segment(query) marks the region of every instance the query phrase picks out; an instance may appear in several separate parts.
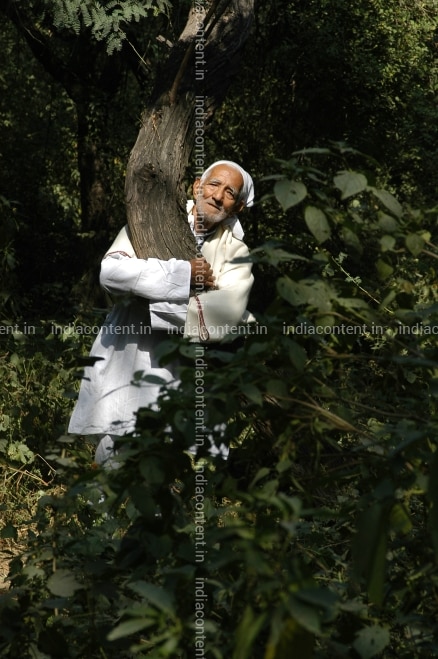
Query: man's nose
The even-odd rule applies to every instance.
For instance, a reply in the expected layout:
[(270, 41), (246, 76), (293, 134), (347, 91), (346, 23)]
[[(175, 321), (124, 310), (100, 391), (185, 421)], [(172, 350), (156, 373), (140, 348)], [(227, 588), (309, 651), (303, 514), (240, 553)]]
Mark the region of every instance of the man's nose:
[(216, 202), (222, 204), (224, 195), (224, 190), (220, 188), (216, 188), (214, 191), (212, 196), (215, 201)]

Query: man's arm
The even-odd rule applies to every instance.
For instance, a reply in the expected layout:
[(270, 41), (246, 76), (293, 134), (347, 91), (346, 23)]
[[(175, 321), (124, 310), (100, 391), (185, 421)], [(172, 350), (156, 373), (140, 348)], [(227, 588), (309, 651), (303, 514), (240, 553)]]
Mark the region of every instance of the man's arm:
[(102, 288), (111, 295), (119, 297), (132, 295), (142, 297), (148, 300), (151, 314), (151, 325), (153, 329), (172, 330), (176, 327), (180, 329), (184, 326), (191, 287), (204, 288), (214, 286), (214, 278), (212, 268), (203, 257), (188, 261), (173, 259), (166, 261), (153, 258), (147, 259), (137, 259), (125, 226), (120, 232), (101, 263), (100, 281)]
[[(249, 251), (245, 244), (235, 239), (232, 253), (232, 259), (224, 262), (220, 270), (216, 275), (216, 289), (202, 292), (191, 298), (188, 305), (185, 329), (185, 336), (195, 340), (220, 341), (226, 334), (238, 333), (238, 326), (245, 322), (247, 314), (246, 309), (250, 292), (253, 282), (252, 265), (249, 261)], [(248, 261), (236, 263), (234, 259), (248, 259)], [(204, 333), (206, 328), (208, 334)]]
[(104, 290), (113, 295), (135, 295), (151, 300), (188, 301), (190, 289), (190, 282), (191, 270), (190, 263), (186, 261), (173, 259), (166, 261), (151, 258), (146, 260), (128, 256), (119, 252), (108, 255), (101, 263), (100, 282)]
[(213, 274), (210, 266), (204, 258), (195, 259), (188, 261), (173, 259), (166, 261), (153, 258), (147, 259), (138, 259), (129, 237), (129, 229), (125, 226), (120, 231), (104, 258), (101, 265), (100, 282), (104, 290), (113, 295), (136, 295), (150, 300), (183, 301), (189, 302), (190, 285), (194, 284), (195, 276), (202, 281), (205, 286), (212, 285)]
[(203, 258), (186, 261), (172, 259), (168, 261), (163, 261), (156, 259), (142, 260), (119, 251), (109, 253), (101, 264), (100, 282), (103, 289), (113, 296), (122, 296), (131, 295), (146, 298), (149, 302), (152, 329), (168, 330), (172, 331), (176, 328), (183, 330), (185, 322), (191, 286), (198, 285), (201, 280), (201, 286), (211, 286), (215, 282), (210, 265)]

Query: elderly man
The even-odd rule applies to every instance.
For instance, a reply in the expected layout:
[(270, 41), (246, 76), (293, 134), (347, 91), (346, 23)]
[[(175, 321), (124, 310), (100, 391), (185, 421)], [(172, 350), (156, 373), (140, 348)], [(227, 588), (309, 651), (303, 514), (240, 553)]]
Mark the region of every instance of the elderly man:
[(179, 333), (193, 341), (211, 342), (218, 341), (239, 325), (250, 321), (246, 307), (253, 280), (250, 262), (233, 262), (249, 255), (243, 240), (243, 231), (236, 214), (245, 206), (252, 206), (254, 195), (252, 178), (239, 165), (230, 161), (218, 161), (209, 167), (193, 186), (194, 202), (188, 202), (188, 219), (200, 252), (199, 257), (190, 261), (172, 259), (165, 261), (153, 258), (143, 259), (136, 258), (127, 227), (123, 228), (102, 261), (100, 280), (102, 286), (116, 301), (93, 345), (90, 356), (98, 358), (94, 365), (86, 368), (79, 395), (68, 429), (69, 433), (95, 437), (97, 441), (96, 462), (102, 464), (112, 456), (114, 438), (134, 431), (138, 408), (156, 405), (161, 385), (142, 380), (139, 376), (155, 375), (168, 384), (177, 382), (176, 364), (160, 366), (155, 356), (157, 346), (171, 333)]

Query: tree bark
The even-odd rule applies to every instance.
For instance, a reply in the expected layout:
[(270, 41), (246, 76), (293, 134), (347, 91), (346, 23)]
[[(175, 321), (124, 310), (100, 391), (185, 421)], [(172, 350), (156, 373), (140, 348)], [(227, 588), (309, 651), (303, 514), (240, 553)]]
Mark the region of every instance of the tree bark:
[[(142, 115), (142, 124), (128, 163), (125, 186), (128, 223), (134, 248), (139, 258), (155, 257), (165, 260), (171, 258), (190, 259), (196, 255), (195, 242), (187, 223), (186, 198), (183, 181), (194, 143), (195, 125), (206, 128), (236, 74), (242, 49), (248, 35), (254, 12), (254, 0), (236, 0), (214, 1), (204, 8), (204, 2), (195, 0), (186, 25), (158, 78), (158, 82), (151, 104)], [(198, 110), (202, 106), (202, 120)]]

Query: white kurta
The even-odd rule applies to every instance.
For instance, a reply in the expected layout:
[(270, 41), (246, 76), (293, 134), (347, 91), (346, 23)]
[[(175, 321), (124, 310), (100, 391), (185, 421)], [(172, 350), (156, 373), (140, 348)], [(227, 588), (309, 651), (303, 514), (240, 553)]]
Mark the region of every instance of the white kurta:
[(90, 356), (100, 358), (93, 366), (86, 367), (77, 402), (68, 427), (68, 433), (86, 435), (122, 435), (135, 430), (136, 413), (139, 408), (155, 405), (161, 388), (160, 384), (141, 381), (135, 374), (159, 376), (167, 383), (176, 383), (176, 363), (160, 367), (155, 357), (157, 346), (171, 334), (178, 333), (194, 341), (200, 341), (199, 305), (202, 309), (204, 324), (208, 331), (208, 341), (218, 341), (240, 324), (248, 322), (249, 316), (246, 307), (253, 280), (250, 263), (232, 263), (233, 259), (248, 257), (248, 250), (245, 244), (234, 235), (231, 226), (219, 226), (214, 235), (206, 240), (201, 250), (203, 255), (213, 268), (216, 288), (199, 294), (197, 302), (190, 294), (191, 265), (188, 261), (172, 259), (167, 261), (150, 258), (146, 260), (136, 258), (126, 227), (119, 234), (102, 261), (100, 280), (102, 287), (117, 300), (93, 344)]

